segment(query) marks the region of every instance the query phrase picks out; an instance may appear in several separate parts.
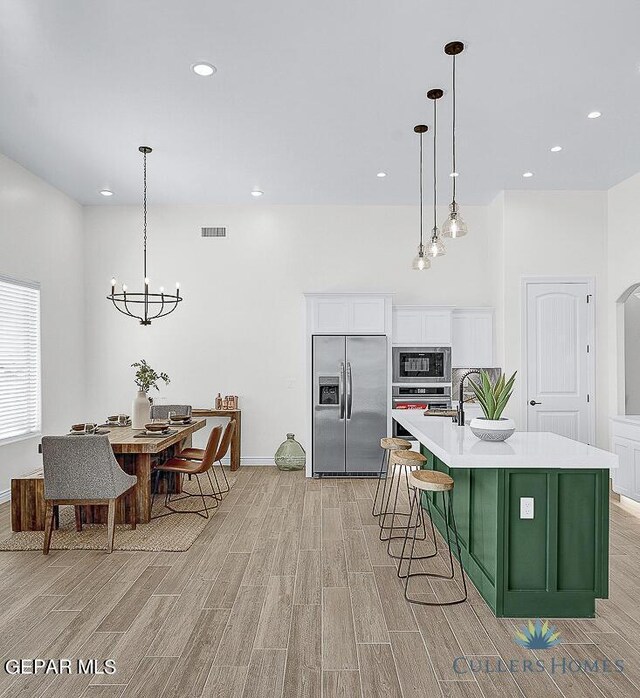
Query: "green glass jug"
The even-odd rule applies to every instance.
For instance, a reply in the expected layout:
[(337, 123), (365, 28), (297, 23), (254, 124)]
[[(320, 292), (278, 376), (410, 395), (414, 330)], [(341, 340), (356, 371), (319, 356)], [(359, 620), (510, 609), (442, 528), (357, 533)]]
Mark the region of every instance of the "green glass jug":
[(306, 462), (306, 454), (303, 448), (295, 439), (293, 433), (288, 433), (284, 442), (278, 448), (275, 455), (275, 463), (280, 470), (287, 471), (299, 470), (304, 469)]

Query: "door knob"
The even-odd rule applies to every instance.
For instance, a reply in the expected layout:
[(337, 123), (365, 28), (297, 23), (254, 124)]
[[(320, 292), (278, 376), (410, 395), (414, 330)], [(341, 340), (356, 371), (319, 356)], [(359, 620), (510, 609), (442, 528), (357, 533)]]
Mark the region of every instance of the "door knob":
[(532, 399), (533, 400), (530, 400), (529, 404), (532, 406), (543, 404), (540, 402), (538, 402)]

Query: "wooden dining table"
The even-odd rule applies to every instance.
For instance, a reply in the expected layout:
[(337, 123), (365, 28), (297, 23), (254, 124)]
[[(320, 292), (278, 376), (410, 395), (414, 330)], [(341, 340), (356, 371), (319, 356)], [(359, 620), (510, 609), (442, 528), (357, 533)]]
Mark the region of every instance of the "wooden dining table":
[[(180, 426), (171, 425), (169, 434), (140, 437), (141, 431), (126, 427), (108, 426), (99, 430), (106, 431), (115, 456), (123, 470), (138, 477), (137, 484), (131, 493), (120, 498), (116, 506), (116, 523), (125, 523), (129, 521), (130, 498), (135, 495), (136, 499), (137, 523), (147, 523), (151, 520), (152, 488), (152, 479), (156, 479), (154, 485), (159, 492), (180, 492), (180, 479), (177, 474), (158, 471), (159, 478), (153, 478), (153, 470), (155, 466), (178, 454), (182, 449), (190, 446), (192, 434), (206, 426), (206, 419), (195, 419), (191, 424)], [(12, 527), (13, 531), (30, 530), (44, 530), (44, 491), (41, 470), (26, 477), (13, 479), (11, 483), (12, 499)], [(85, 523), (107, 523), (106, 506), (82, 505), (82, 518)], [(70, 439), (83, 437), (69, 435)]]
[[(170, 426), (171, 434), (143, 438), (139, 436), (141, 432), (130, 427), (109, 427), (108, 437), (115, 455), (124, 471), (137, 476), (138, 480), (136, 487), (138, 523), (147, 523), (151, 518), (152, 485), (151, 481), (153, 466), (167, 460), (175, 455), (182, 449), (191, 445), (191, 438), (194, 433), (206, 426), (206, 419), (201, 419), (184, 426)], [(165, 478), (165, 483), (161, 488), (165, 491), (179, 492), (179, 478)], [(89, 515), (89, 522), (102, 523), (102, 510), (98, 521), (95, 516)], [(123, 505), (126, 510), (126, 498), (123, 498)], [(124, 516), (126, 511), (121, 511), (119, 515)], [(117, 511), (116, 520), (120, 518)]]

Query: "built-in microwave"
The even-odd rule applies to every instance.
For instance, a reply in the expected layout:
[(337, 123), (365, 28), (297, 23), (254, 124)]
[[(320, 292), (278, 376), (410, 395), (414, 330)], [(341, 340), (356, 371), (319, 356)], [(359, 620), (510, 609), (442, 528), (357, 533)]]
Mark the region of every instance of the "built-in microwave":
[(451, 383), (451, 347), (393, 347), (393, 383), (437, 383), (442, 382)]

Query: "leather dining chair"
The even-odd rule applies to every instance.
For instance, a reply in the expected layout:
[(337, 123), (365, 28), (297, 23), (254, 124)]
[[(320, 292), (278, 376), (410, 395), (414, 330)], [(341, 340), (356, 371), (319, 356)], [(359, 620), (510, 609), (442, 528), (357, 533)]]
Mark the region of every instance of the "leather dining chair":
[(81, 531), (81, 521), (78, 505), (108, 505), (107, 549), (110, 554), (113, 550), (115, 525), (116, 504), (120, 497), (134, 490), (130, 499), (130, 521), (132, 530), (136, 528), (136, 491), (137, 477), (123, 472), (115, 457), (107, 435), (84, 435), (80, 436), (46, 436), (42, 438), (42, 447), (44, 478), (45, 524), (43, 554), (49, 554), (55, 508), (61, 505), (73, 505), (76, 509), (76, 528)]
[[(210, 474), (218, 448), (223, 427), (219, 426), (213, 428), (209, 436), (206, 447), (202, 452), (202, 460), (188, 460), (179, 455), (157, 466), (156, 471), (178, 473), (183, 481), (183, 475), (195, 476), (200, 494), (193, 494), (182, 491), (183, 496), (176, 499), (171, 499), (171, 493), (166, 493), (164, 505), (170, 512), (156, 515), (153, 519), (173, 513), (196, 513), (204, 518), (208, 518), (208, 512), (217, 507), (222, 495), (218, 488), (214, 487)], [(203, 508), (196, 510), (190, 509), (175, 509), (171, 504), (190, 497), (201, 497)], [(202, 489), (200, 475), (207, 475), (212, 492), (211, 494), (205, 494)], [(207, 507), (206, 497), (213, 497), (216, 506)]]
[(180, 415), (186, 415), (191, 417), (192, 413), (192, 405), (181, 405), (175, 404), (171, 405), (163, 404), (159, 404), (155, 405), (151, 405), (150, 412), (150, 419), (168, 419), (170, 411)]
[[(228, 453), (233, 436), (236, 424), (234, 420), (230, 420), (226, 426), (222, 439), (214, 458), (214, 462), (219, 464), (225, 483), (225, 488), (220, 489), (221, 495), (230, 491), (229, 483), (223, 466), (221, 461)], [(185, 448), (179, 454), (179, 458), (198, 461), (202, 460), (204, 453), (203, 449), (193, 448)], [(217, 477), (215, 472), (215, 468), (211, 467), (217, 484)]]

